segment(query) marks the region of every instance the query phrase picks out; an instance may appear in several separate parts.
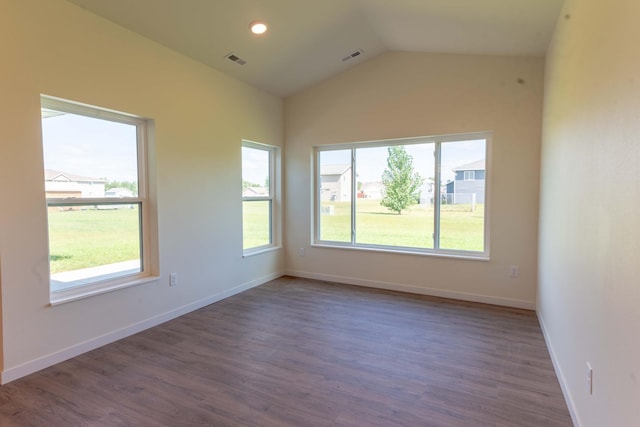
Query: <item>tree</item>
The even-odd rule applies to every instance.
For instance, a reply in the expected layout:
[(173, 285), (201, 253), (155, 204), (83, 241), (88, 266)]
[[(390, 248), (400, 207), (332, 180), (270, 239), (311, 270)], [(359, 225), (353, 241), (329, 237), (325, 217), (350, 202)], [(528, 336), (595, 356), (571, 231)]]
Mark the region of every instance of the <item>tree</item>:
[(383, 206), (401, 215), (403, 210), (417, 203), (420, 197), (420, 187), (423, 183), (423, 179), (413, 168), (413, 157), (407, 153), (404, 146), (388, 146), (387, 167), (383, 173), (382, 178), (382, 182), (385, 188), (384, 196), (380, 203)]
[(243, 186), (243, 190), (249, 188), (255, 187), (259, 187), (259, 184), (245, 180), (242, 181)]
[(131, 181), (120, 181), (114, 180), (112, 181), (107, 181), (105, 185), (105, 190), (108, 190), (114, 188), (124, 188), (130, 190), (132, 193), (137, 194), (138, 190), (137, 186), (137, 182)]

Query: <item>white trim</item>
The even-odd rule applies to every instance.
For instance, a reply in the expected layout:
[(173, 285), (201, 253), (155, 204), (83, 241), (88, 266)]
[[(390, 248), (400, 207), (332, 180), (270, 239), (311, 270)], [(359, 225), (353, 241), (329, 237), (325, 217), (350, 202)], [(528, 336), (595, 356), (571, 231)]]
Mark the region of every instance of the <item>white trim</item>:
[(270, 252), (283, 249), (282, 248), (282, 246), (266, 246), (262, 247), (257, 247), (257, 248), (245, 251), (243, 255), (243, 258), (245, 258)]
[(582, 425), (580, 421), (572, 395), (571, 391), (565, 377), (550, 338), (542, 316), (540, 312), (536, 309), (536, 314), (540, 325), (545, 342), (557, 377), (574, 426), (579, 427)]
[(50, 292), (50, 306), (54, 306), (87, 298), (150, 282), (156, 281), (161, 277), (152, 275), (144, 276), (129, 276), (121, 279), (122, 281), (107, 280), (106, 282), (94, 281), (81, 285), (65, 289)]
[(488, 304), (530, 310), (535, 310), (536, 307), (535, 302), (470, 293), (439, 289), (423, 287), (398, 283), (378, 281), (349, 277), (323, 274), (310, 272), (298, 271), (287, 271), (287, 275), (331, 282), (339, 284), (341, 283), (346, 284), (388, 290), (445, 298)]
[[(51, 305), (72, 301), (142, 283), (155, 280), (159, 262), (157, 254), (157, 247), (152, 247), (152, 242), (157, 245), (157, 212), (151, 212), (152, 201), (149, 195), (149, 177), (148, 173), (149, 165), (148, 152), (151, 142), (148, 127), (152, 125), (152, 121), (134, 115), (41, 94), (41, 109), (47, 109), (105, 121), (120, 123), (136, 127), (136, 142), (137, 178), (138, 194), (134, 197), (111, 198), (107, 197), (65, 198), (46, 198), (46, 207), (63, 206), (115, 205), (137, 205), (138, 211), (138, 238), (141, 262), (139, 274), (133, 276), (124, 274), (110, 275), (97, 275), (72, 283), (63, 290), (54, 290), (54, 286), (50, 286), (50, 301)], [(50, 274), (52, 283), (56, 283), (54, 277)], [(46, 144), (43, 138), (42, 145)], [(50, 244), (47, 251), (50, 252)]]
[(364, 251), (410, 255), (460, 259), (475, 261), (490, 261), (490, 257), (477, 252), (467, 251), (440, 250), (417, 248), (410, 248), (378, 245), (378, 246), (362, 244), (356, 245), (351, 245), (348, 243), (340, 244), (340, 242), (334, 242), (323, 241), (311, 244), (312, 247), (351, 250), (360, 251)]
[(127, 124), (137, 125), (147, 120), (142, 117), (128, 113), (123, 112), (75, 101), (65, 99), (44, 94), (41, 94), (41, 107), (47, 109), (73, 114), (80, 115)]
[(0, 374), (0, 384), (5, 384), (77, 356), (129, 336), (161, 324), (224, 299), (283, 276), (283, 273), (273, 273), (242, 284), (227, 290), (142, 321), (133, 324), (110, 332), (49, 354), (8, 369), (3, 370)]
[[(244, 207), (244, 202), (251, 202), (268, 201), (270, 218), (269, 225), (270, 243), (267, 245), (245, 248), (243, 243), (243, 257), (263, 252), (265, 247), (276, 249), (281, 246), (281, 217), (277, 202), (280, 196), (280, 147), (264, 144), (244, 139), (242, 139), (241, 149), (245, 148), (263, 151), (268, 154), (269, 185), (268, 190), (269, 195), (256, 197), (242, 196), (242, 202)], [(241, 152), (241, 169), (244, 169), (244, 159)], [(242, 228), (242, 234), (244, 239), (244, 222)], [(241, 195), (245, 192), (243, 187)], [(244, 184), (244, 173), (242, 179)]]

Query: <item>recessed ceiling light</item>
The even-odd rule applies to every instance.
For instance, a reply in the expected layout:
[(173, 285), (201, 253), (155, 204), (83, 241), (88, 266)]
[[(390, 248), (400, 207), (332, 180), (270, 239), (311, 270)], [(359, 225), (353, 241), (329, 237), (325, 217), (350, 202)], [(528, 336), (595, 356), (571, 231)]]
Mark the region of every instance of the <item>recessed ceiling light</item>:
[(249, 27), (252, 33), (257, 34), (257, 35), (265, 33), (267, 30), (267, 24), (262, 21), (254, 21), (250, 23)]

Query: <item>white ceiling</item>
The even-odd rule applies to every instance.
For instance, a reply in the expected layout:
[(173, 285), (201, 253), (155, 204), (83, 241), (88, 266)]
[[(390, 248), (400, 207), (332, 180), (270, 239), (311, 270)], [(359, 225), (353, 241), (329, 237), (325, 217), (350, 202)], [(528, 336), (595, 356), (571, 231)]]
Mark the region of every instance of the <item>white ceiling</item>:
[[(564, 0), (67, 0), (148, 38), (275, 95), (285, 97), (386, 51), (390, 50), (503, 55), (544, 55)], [(260, 19), (268, 23), (270, 31), (260, 36), (252, 35), (248, 29), (249, 22)], [(248, 62), (242, 67), (224, 58), (231, 52)], [(364, 55), (346, 62), (341, 59), (357, 49), (363, 49)]]

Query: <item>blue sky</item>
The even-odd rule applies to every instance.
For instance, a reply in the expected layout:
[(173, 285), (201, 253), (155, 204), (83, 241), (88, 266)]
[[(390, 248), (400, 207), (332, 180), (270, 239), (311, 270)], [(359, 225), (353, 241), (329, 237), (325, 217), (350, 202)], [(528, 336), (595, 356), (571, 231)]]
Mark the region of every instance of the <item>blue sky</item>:
[[(96, 178), (105, 178), (110, 181), (137, 181), (137, 158), (136, 127), (133, 125), (72, 114), (63, 114), (44, 119), (42, 124), (44, 157), (45, 168)], [(473, 141), (447, 142), (442, 145), (442, 166), (443, 182), (454, 178), (453, 168), (485, 158), (485, 140)], [(358, 181), (365, 182), (379, 181), (386, 166), (387, 147), (357, 148), (357, 165)], [(267, 151), (242, 148), (243, 165), (243, 179), (263, 186), (268, 175)], [(407, 152), (413, 157), (414, 169), (425, 179), (434, 176), (433, 143), (405, 144)], [(349, 163), (350, 150), (322, 151), (323, 162), (335, 164)]]
[(115, 122), (78, 115), (65, 113), (61, 115), (45, 118), (42, 122), (44, 162), (44, 168), (95, 178), (105, 178), (110, 181), (137, 181), (137, 150), (136, 129), (134, 125)]
[[(442, 144), (441, 154), (442, 174), (444, 183), (454, 178), (453, 168), (486, 158), (485, 140), (474, 140), (472, 141), (448, 142)], [(379, 181), (386, 167), (387, 147), (374, 147), (356, 150), (356, 166), (358, 176), (357, 180), (363, 182)], [(434, 143), (424, 143), (422, 144), (405, 144), (406, 151), (413, 157), (414, 170), (426, 179), (434, 177)], [(322, 161), (328, 164), (345, 164), (350, 163), (350, 149), (334, 151), (322, 151)]]

